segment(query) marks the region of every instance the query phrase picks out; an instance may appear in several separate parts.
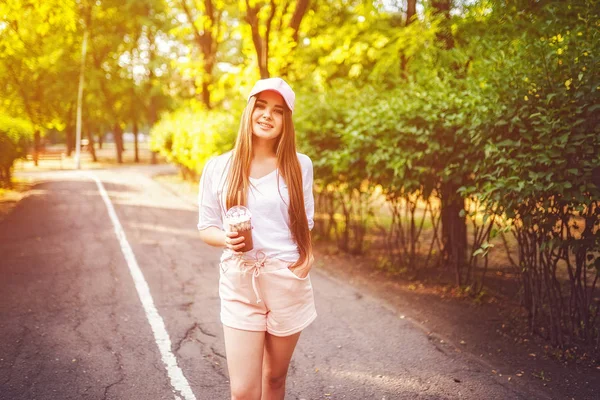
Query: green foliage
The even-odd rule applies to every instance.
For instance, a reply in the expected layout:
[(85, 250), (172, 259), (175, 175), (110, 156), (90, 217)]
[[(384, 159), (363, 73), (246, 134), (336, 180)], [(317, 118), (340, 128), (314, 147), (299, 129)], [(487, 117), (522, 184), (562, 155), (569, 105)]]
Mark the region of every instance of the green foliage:
[(37, 0), (14, 1), (0, 2), (0, 84), (3, 89), (2, 97), (3, 102), (2, 106), (12, 116), (28, 119), (37, 129), (52, 128), (61, 128), (64, 122), (58, 117), (61, 99), (71, 91), (75, 93), (75, 87), (67, 77), (73, 69), (69, 54), (73, 49), (72, 36), (76, 27), (75, 1), (71, 0), (66, 1), (52, 0), (47, 1)]
[[(501, 36), (489, 50), (492, 56), (477, 62), (480, 84), (487, 89), (488, 110), (483, 131), (470, 134), (485, 156), (475, 165), (474, 186), (463, 188), (464, 193), (472, 193), (513, 221), (513, 227), (520, 249), (520, 275), (523, 286), (523, 304), (529, 313), (531, 329), (544, 325), (553, 344), (564, 345), (567, 338), (563, 332), (569, 332), (570, 338), (589, 340), (597, 335), (597, 311), (590, 312), (598, 271), (588, 267), (586, 259), (594, 259), (600, 252), (600, 211), (599, 207), (600, 189), (596, 178), (600, 161), (600, 128), (598, 117), (600, 90), (598, 86), (599, 42), (598, 23), (600, 15), (597, 1), (589, 0), (571, 3), (553, 3), (537, 9), (500, 16), (499, 20), (512, 17), (511, 22), (519, 28), (511, 36), (502, 31), (493, 33)], [(561, 279), (560, 262), (564, 265), (569, 278), (564, 284)], [(565, 295), (577, 300), (564, 302)]]
[(15, 160), (26, 155), (33, 138), (33, 129), (31, 125), (28, 121), (8, 117), (0, 114), (0, 187), (9, 187), (11, 183), (10, 181), (11, 175), (10, 173)]
[[(598, 120), (600, 93), (598, 86), (598, 66), (600, 59), (598, 50), (598, 11), (592, 7), (597, 3), (592, 1), (585, 5), (548, 7), (540, 18), (539, 29), (536, 36), (525, 34), (512, 41), (508, 52), (498, 51), (497, 56), (488, 63), (487, 68), (492, 71), (489, 81), (497, 87), (493, 99), (501, 106), (492, 109), (484, 151), (486, 162), (481, 164), (481, 191), (495, 201), (501, 201), (511, 217), (519, 213), (519, 208), (525, 199), (540, 199), (558, 196), (563, 201), (583, 204), (600, 197), (600, 192), (592, 177), (594, 170), (600, 163), (600, 127)], [(528, 217), (521, 212), (520, 217)]]
[[(300, 145), (314, 158), (318, 196), (325, 198), (322, 211), (343, 231), (350, 229), (350, 221), (368, 217), (369, 213), (356, 213), (339, 224), (333, 216), (360, 209), (361, 195), (369, 193), (369, 187), (380, 186), (389, 201), (420, 194), (426, 199), (446, 183), (461, 186), (460, 194), (481, 204), (486, 212), (480, 232), (487, 232), (488, 238), (479, 235), (471, 259), (485, 258), (495, 248), (489, 241), (495, 229), (481, 230), (494, 215), (513, 222), (513, 229), (519, 240), (524, 302), (532, 316), (531, 326), (547, 326), (554, 344), (561, 344), (568, 326), (577, 326), (571, 335), (585, 340), (598, 334), (593, 326), (598, 310), (590, 304), (595, 293), (596, 266), (600, 254), (599, 166), (600, 166), (598, 2), (548, 3), (529, 7), (518, 2), (480, 2), (466, 8), (464, 14), (452, 17), (453, 47), (449, 51), (436, 45), (439, 19), (426, 13), (423, 20), (408, 28), (394, 28), (394, 20), (386, 16), (364, 18), (353, 33), (343, 24), (338, 28), (341, 41), (313, 39), (313, 52), (323, 51), (314, 73), (303, 81), (307, 94), (300, 97), (299, 104), (303, 107), (297, 117)], [(567, 294), (583, 300), (569, 303), (569, 309), (563, 310), (560, 304), (547, 302)], [(559, 263), (564, 265), (569, 282), (561, 283)], [(572, 315), (581, 323), (569, 323), (559, 316)], [(422, 45), (416, 52), (406, 42)], [(406, 69), (402, 72), (400, 61), (404, 57)]]
[(167, 159), (183, 168), (184, 172), (189, 173), (194, 176), (200, 173), (204, 165), (209, 158), (229, 150), (233, 147), (239, 124), (238, 117), (242, 112), (223, 112), (215, 111), (183, 109), (166, 115), (152, 128), (150, 141), (151, 149), (165, 155)]

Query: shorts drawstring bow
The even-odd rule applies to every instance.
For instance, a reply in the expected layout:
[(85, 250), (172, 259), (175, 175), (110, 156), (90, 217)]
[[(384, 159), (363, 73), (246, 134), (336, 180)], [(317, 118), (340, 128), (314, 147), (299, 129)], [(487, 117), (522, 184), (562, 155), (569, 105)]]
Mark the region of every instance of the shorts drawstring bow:
[(250, 265), (250, 268), (248, 268), (244, 271), (252, 272), (252, 284), (253, 290), (257, 299), (257, 304), (262, 301), (259, 290), (257, 280), (261, 273), (262, 266), (263, 268), (268, 257), (264, 252), (260, 250), (256, 252), (256, 258), (254, 262), (244, 261), (244, 265), (246, 266)]

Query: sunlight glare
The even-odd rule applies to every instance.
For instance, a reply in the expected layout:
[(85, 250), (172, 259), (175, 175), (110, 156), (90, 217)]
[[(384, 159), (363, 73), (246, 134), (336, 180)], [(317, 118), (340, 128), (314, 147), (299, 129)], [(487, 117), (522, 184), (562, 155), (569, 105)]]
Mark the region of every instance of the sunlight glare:
[[(408, 377), (377, 375), (369, 371), (346, 370), (331, 368), (330, 371), (332, 375), (341, 378), (345, 381), (352, 381), (362, 385), (368, 384), (370, 386), (376, 387), (384, 390), (398, 392), (396, 393), (405, 392), (418, 393), (423, 391), (424, 383), (418, 379)], [(429, 387), (428, 394), (432, 394), (434, 393), (429, 391), (433, 388)]]
[(127, 225), (132, 228), (159, 233), (165, 233), (171, 236), (172, 235), (184, 236), (192, 238), (198, 238), (198, 232), (196, 229), (192, 228), (185, 229), (181, 228), (170, 227), (162, 225), (146, 223), (133, 223)]

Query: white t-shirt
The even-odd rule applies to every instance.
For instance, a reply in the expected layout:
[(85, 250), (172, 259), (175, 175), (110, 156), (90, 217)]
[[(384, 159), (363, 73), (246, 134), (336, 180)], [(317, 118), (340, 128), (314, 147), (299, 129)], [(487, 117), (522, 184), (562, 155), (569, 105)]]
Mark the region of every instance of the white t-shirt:
[[(259, 250), (264, 252), (267, 257), (280, 259), (284, 261), (295, 262), (299, 256), (298, 248), (291, 235), (288, 212), (289, 196), (288, 188), (284, 180), (279, 174), (279, 170), (275, 170), (259, 179), (250, 178), (251, 187), (248, 192), (247, 206), (252, 214), (252, 224), (253, 250), (244, 253), (244, 257), (253, 258)], [(227, 153), (210, 159), (205, 166), (200, 180), (199, 195), (199, 216), (198, 229), (202, 230), (212, 226), (224, 229), (223, 224), (226, 208), (225, 203), (226, 190), (225, 183), (232, 153)], [(297, 152), (298, 159), (301, 167), (305, 207), (309, 230), (314, 227), (313, 165), (309, 157)], [(222, 260), (231, 256), (233, 252), (226, 248), (222, 256)]]

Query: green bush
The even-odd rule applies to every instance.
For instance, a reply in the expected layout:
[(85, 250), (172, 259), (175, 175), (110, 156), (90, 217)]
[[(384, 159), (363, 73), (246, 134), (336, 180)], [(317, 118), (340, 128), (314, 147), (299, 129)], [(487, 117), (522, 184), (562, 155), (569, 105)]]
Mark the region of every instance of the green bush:
[(0, 115), (0, 187), (11, 187), (11, 172), (15, 160), (26, 156), (28, 149), (31, 144), (33, 136), (33, 127), (27, 121), (6, 116)]
[(597, 280), (600, 275), (600, 190), (596, 177), (600, 163), (600, 143), (598, 67), (600, 63), (598, 22), (600, 17), (597, 1), (589, 0), (572, 4), (554, 3), (537, 10), (535, 14), (523, 13), (511, 23), (524, 26), (509, 40), (496, 42), (496, 53), (480, 65), (483, 80), (491, 87), (486, 127), (481, 133), (473, 132), (473, 141), (481, 144), (485, 156), (475, 167), (475, 186), (462, 188), (467, 193), (475, 193), (491, 207), (500, 210), (510, 221), (519, 246), (519, 277), (523, 305), (529, 314), (529, 323), (532, 331), (541, 330), (556, 345), (571, 345), (578, 340), (590, 342), (599, 340), (597, 302), (594, 298)]
[(150, 147), (153, 151), (157, 151), (164, 155), (169, 161), (178, 165), (186, 178), (195, 179), (201, 171), (207, 160), (213, 156), (224, 152), (232, 148), (237, 134), (241, 112), (230, 112), (182, 109), (166, 115), (151, 129)]

